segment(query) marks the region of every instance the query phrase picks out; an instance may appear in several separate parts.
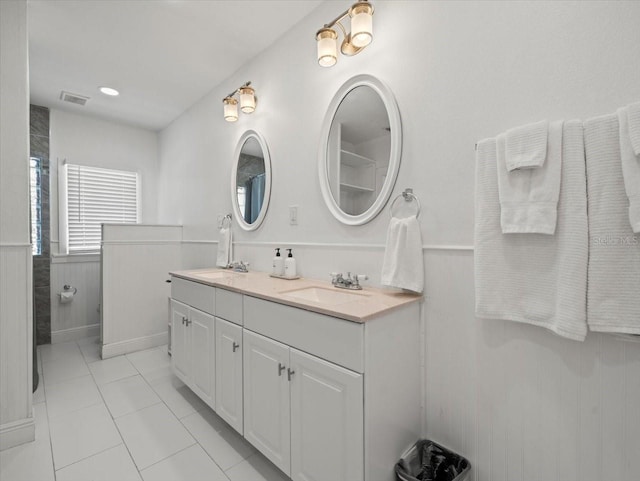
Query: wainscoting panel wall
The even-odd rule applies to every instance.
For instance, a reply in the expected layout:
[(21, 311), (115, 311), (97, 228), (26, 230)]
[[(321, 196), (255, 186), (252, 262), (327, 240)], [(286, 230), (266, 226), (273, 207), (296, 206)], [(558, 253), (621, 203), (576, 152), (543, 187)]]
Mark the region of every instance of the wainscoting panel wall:
[(640, 465), (640, 343), (622, 340), (612, 335), (589, 333), (585, 342), (568, 341), (539, 327), (511, 322), (474, 319), (473, 252), (428, 251), (425, 256), (426, 294), (424, 317), (426, 328), (426, 436), (466, 456), (473, 464), (473, 480), (510, 481), (592, 481), (637, 479)]
[[(51, 309), (52, 343), (63, 342), (69, 340), (96, 335), (99, 331), (100, 277), (100, 255), (84, 255), (82, 256), (66, 256), (53, 258), (51, 268)], [(65, 284), (77, 288), (77, 292), (71, 303), (61, 304), (59, 294), (63, 291)]]
[(169, 271), (182, 269), (182, 255), (181, 250), (182, 226), (139, 225), (103, 225), (102, 237), (102, 357), (106, 358), (167, 343), (168, 335), (168, 317), (167, 300), (170, 295), (170, 284), (166, 283)]

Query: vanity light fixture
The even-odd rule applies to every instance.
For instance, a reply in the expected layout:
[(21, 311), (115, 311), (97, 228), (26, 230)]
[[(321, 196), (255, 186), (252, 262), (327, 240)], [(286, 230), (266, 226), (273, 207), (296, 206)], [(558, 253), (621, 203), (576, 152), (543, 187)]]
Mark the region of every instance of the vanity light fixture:
[(247, 82), (223, 99), (224, 113), (224, 118), (229, 122), (234, 122), (238, 120), (238, 100), (235, 95), (238, 94), (240, 107), (243, 113), (250, 114), (254, 112), (256, 107), (257, 99), (255, 95), (255, 89), (251, 85), (251, 81)]
[[(357, 54), (364, 48), (371, 43), (373, 38), (372, 33), (372, 17), (375, 10), (368, 0), (363, 0), (355, 3), (347, 10), (316, 32), (318, 64), (323, 67), (332, 67), (337, 61), (337, 43), (338, 35), (334, 27), (337, 25), (342, 32), (344, 38), (340, 49), (342, 54), (350, 56)], [(341, 21), (348, 16), (350, 17), (350, 33), (347, 33)]]

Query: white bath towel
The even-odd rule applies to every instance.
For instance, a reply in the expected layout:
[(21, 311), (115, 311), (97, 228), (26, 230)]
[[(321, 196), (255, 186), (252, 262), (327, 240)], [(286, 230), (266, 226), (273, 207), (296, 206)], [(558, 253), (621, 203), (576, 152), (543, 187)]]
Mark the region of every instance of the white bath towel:
[(630, 225), (634, 233), (640, 233), (640, 157), (635, 154), (631, 139), (629, 124), (629, 108), (622, 108), (617, 111), (619, 126), (619, 140), (622, 170), (625, 189), (629, 202), (628, 212)]
[(501, 224), (502, 232), (506, 234), (524, 233), (555, 234), (557, 219), (557, 208), (560, 191), (562, 155), (562, 133), (563, 121), (553, 121), (549, 127), (548, 141), (545, 140), (545, 155), (546, 161), (543, 166), (535, 169), (524, 169), (509, 171), (506, 162), (506, 142), (509, 134), (500, 134), (497, 139), (497, 161), (498, 183), (501, 211)]
[(233, 258), (232, 247), (232, 235), (231, 226), (227, 227), (222, 227), (219, 232), (216, 266), (221, 267), (226, 267), (231, 263)]
[(640, 102), (631, 104), (627, 108), (628, 110), (629, 132), (631, 143), (633, 147), (634, 153), (638, 156), (640, 156)]
[(382, 285), (410, 290), (415, 292), (422, 293), (424, 286), (424, 271), (422, 242), (419, 223), (415, 215), (404, 219), (392, 218), (389, 225), (383, 264), (381, 281)]
[(508, 320), (541, 326), (569, 339), (584, 340), (587, 331), (586, 316), (586, 279), (588, 248), (585, 171), (582, 126), (582, 121), (568, 121), (564, 123), (563, 136), (562, 188), (558, 205), (557, 229), (555, 236), (532, 234), (502, 234), (500, 224), (500, 208), (496, 170), (497, 154), (496, 138), (480, 142), (477, 149), (476, 174), (475, 248), (474, 258), (475, 268), (476, 314), (479, 318)]
[(505, 159), (508, 172), (519, 169), (528, 169), (542, 167), (547, 157), (547, 144), (549, 121), (542, 121), (507, 130), (506, 134), (505, 149)]
[(587, 170), (590, 248), (588, 276), (588, 327), (594, 331), (640, 334), (640, 235), (634, 234), (629, 224), (628, 213), (628, 200), (625, 192), (619, 140), (619, 123), (616, 113), (584, 121)]

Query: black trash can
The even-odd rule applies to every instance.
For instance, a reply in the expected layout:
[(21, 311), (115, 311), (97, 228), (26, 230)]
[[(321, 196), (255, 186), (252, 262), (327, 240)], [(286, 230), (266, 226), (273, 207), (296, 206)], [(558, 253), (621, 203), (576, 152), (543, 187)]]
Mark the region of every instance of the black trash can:
[(471, 467), (467, 459), (430, 440), (420, 440), (405, 452), (394, 468), (398, 481), (462, 481), (466, 479)]

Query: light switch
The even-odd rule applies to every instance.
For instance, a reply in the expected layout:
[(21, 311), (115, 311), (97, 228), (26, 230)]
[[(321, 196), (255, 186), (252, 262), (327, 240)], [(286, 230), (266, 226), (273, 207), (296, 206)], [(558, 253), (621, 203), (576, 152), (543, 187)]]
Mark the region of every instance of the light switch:
[(297, 225), (298, 223), (298, 206), (290, 206), (289, 209), (289, 215), (290, 225)]

